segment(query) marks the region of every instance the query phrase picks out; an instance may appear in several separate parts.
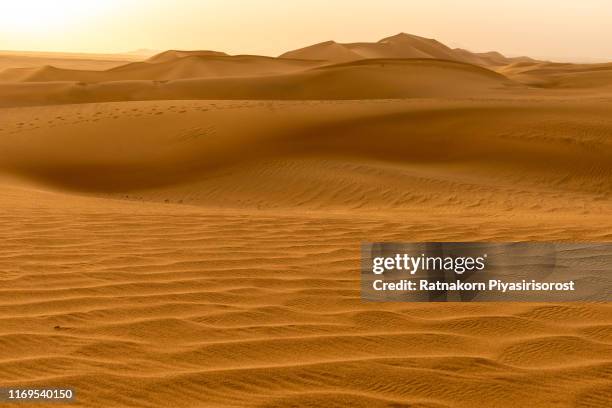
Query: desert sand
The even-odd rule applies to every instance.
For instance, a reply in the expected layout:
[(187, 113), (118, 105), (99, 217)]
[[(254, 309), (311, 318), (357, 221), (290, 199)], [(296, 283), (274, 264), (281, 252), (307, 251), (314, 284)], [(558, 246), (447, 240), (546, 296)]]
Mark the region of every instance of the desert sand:
[[(432, 40), (408, 37), (428, 55), (364, 55), (381, 47), (367, 43), (348, 46), (325, 45), (323, 53), (298, 52), (278, 58), (175, 51), (118, 67), (96, 69), (28, 67), (0, 84), (0, 386), (69, 386), (76, 389), (78, 407), (609, 407), (612, 401), (612, 307), (605, 303), (368, 303), (360, 300), (360, 243), (366, 241), (612, 241), (612, 68), (608, 65), (557, 64), (526, 59), (484, 64), (435, 55)], [(375, 43), (395, 50), (396, 37)]]

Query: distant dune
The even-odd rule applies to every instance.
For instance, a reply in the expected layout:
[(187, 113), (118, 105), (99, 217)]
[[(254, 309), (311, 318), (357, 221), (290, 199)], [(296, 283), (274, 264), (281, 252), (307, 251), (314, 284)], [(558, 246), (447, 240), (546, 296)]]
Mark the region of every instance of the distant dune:
[(281, 57), (320, 60), (338, 63), (363, 59), (396, 58), (425, 58), (450, 60), (486, 66), (505, 65), (511, 63), (516, 59), (508, 58), (499, 53), (494, 52), (486, 53), (474, 53), (461, 49), (452, 49), (434, 39), (429, 39), (405, 33), (402, 33), (383, 39), (375, 43), (352, 43), (342, 44), (330, 41), (314, 45), (282, 54)]
[(152, 63), (160, 63), (172, 61), (182, 58), (189, 57), (221, 57), (229, 55), (223, 52), (203, 50), (190, 51), (178, 50), (170, 50), (153, 55), (145, 61)]
[(517, 81), (532, 86), (545, 88), (566, 89), (587, 89), (600, 90), (612, 88), (612, 63), (600, 64), (582, 64), (539, 62), (517, 62), (501, 68), (497, 71)]
[(36, 52), (0, 51), (0, 81), (8, 80), (3, 77), (3, 71), (10, 69), (38, 68), (49, 65), (63, 69), (90, 70), (105, 70), (136, 61), (141, 59), (141, 57), (127, 54), (87, 54), (65, 53)]
[(0, 79), (27, 82), (55, 82), (59, 81), (93, 83), (132, 80), (153, 80), (160, 81), (164, 80), (198, 78), (215, 78), (283, 74), (322, 65), (311, 61), (296, 60), (254, 56), (205, 56), (201, 55), (179, 56), (172, 58), (166, 55), (155, 62), (136, 62), (103, 71), (85, 71), (60, 69), (50, 66), (45, 66), (40, 68), (20, 69), (9, 70), (0, 75)]
[(359, 99), (446, 97), (473, 97), (502, 92), (508, 95), (541, 91), (581, 92), (592, 88), (604, 94), (612, 92), (612, 76), (609, 64), (558, 64), (533, 60), (527, 57), (509, 58), (497, 52), (475, 53), (462, 49), (451, 49), (437, 40), (401, 33), (373, 43), (356, 43), (342, 44), (330, 41), (286, 53), (277, 58), (251, 55), (229, 55), (220, 51), (194, 50), (171, 50), (159, 53), (143, 61), (135, 61), (104, 69), (104, 61), (87, 69), (62, 68), (50, 64), (8, 68), (0, 72), (0, 106), (17, 106), (143, 100), (228, 99)]
[[(242, 77), (221, 77), (186, 79), (170, 81), (119, 81), (120, 77), (142, 76), (142, 70), (148, 70), (151, 76), (166, 77), (172, 75), (198, 75), (185, 71), (194, 67), (189, 57), (178, 60), (178, 65), (168, 66), (164, 63), (152, 65), (137, 63), (102, 73), (108, 77), (115, 76), (117, 80), (93, 84), (64, 82), (14, 83), (0, 84), (0, 105), (13, 106), (35, 104), (56, 104), (132, 100), (197, 99), (370, 99), (457, 96), (467, 96), (513, 89), (521, 86), (499, 74), (473, 65), (441, 60), (366, 60), (305, 70), (290, 74)], [(269, 60), (271, 65), (264, 65), (268, 60), (261, 60), (260, 70), (277, 68), (289, 71), (309, 63), (298, 60)], [(240, 63), (248, 64), (253, 61), (253, 57), (233, 57), (230, 68), (240, 70)], [(72, 76), (74, 72), (46, 69), (33, 75)], [(229, 69), (225, 62), (221, 62), (220, 69)], [(82, 76), (100, 75), (92, 72)]]

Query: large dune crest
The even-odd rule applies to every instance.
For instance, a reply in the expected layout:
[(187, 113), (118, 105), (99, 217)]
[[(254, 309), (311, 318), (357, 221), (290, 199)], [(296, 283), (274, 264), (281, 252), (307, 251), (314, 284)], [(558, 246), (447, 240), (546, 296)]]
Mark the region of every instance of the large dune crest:
[(164, 52), (156, 54), (147, 59), (146, 62), (153, 63), (169, 62), (181, 58), (195, 56), (200, 56), (198, 57), (207, 56), (207, 57), (214, 56), (229, 56), (226, 53), (217, 51), (203, 50), (190, 51), (188, 50), (169, 50)]
[(453, 49), (434, 39), (430, 39), (410, 34), (401, 33), (396, 35), (385, 38), (373, 43), (367, 42), (341, 44), (331, 41), (320, 43), (296, 50), (287, 52), (280, 56), (284, 57), (317, 60), (323, 60), (338, 63), (363, 59), (394, 58), (425, 58), (451, 60), (485, 66), (491, 66), (506, 65), (517, 60), (524, 61), (527, 57), (513, 58), (508, 58), (499, 53), (492, 52), (486, 53), (475, 53), (462, 49)]

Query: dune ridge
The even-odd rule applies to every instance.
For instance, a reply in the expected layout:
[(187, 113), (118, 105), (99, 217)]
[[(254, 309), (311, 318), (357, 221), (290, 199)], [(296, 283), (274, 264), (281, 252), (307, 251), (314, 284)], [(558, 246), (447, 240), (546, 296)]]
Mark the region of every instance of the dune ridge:
[(526, 57), (509, 58), (497, 52), (474, 53), (464, 49), (453, 49), (436, 40), (405, 33), (400, 33), (396, 35), (384, 38), (376, 42), (347, 43), (343, 44), (329, 41), (309, 46), (281, 54), (281, 57), (321, 60), (338, 63), (367, 59), (400, 58), (423, 58), (449, 60), (484, 66), (499, 66), (521, 61), (536, 61)]
[[(377, 99), (435, 97), (490, 94), (520, 89), (521, 85), (508, 79), (502, 75), (477, 66), (450, 61), (424, 59), (392, 60), (367, 60), (302, 70), (281, 75), (221, 77), (217, 76), (202, 79), (202, 71), (190, 71), (193, 66), (183, 67), (186, 57), (165, 71), (169, 75), (190, 73), (198, 78), (155, 81), (133, 80), (121, 80), (96, 83), (50, 82), (0, 83), (0, 106), (17, 106), (140, 100), (229, 99), (266, 99), (270, 100), (289, 99), (297, 100), (310, 99)], [(132, 71), (123, 67), (101, 73), (127, 79), (133, 75)], [(58, 74), (57, 69), (40, 71), (39, 75)], [(160, 66), (165, 70), (164, 63), (152, 65), (158, 75)], [(303, 61), (289, 60), (288, 64), (302, 66)], [(135, 75), (142, 75), (142, 70), (136, 69)], [(61, 75), (72, 75), (62, 70)], [(355, 83), (363, 84), (356, 88)]]
[(580, 89), (578, 88), (597, 90), (601, 91), (602, 88), (610, 88), (612, 85), (612, 64), (608, 63), (600, 64), (544, 63), (537, 63), (524, 62), (520, 63), (514, 63), (499, 69), (498, 72), (522, 83), (532, 86), (544, 88), (567, 89)]
[(251, 56), (199, 55), (187, 55), (166, 60), (162, 59), (154, 62), (135, 62), (102, 71), (75, 70), (61, 69), (50, 66), (28, 69), (16, 69), (4, 72), (0, 79), (9, 79), (25, 82), (54, 82), (61, 81), (90, 83), (134, 80), (165, 81), (174, 79), (235, 77), (246, 76), (272, 75), (304, 70), (321, 64), (308, 61)]
[(0, 71), (0, 107), (141, 100), (232, 99), (267, 99), (272, 100), (299, 99), (364, 99), (450, 97), (481, 97), (506, 91), (504, 98), (517, 94), (526, 97), (533, 94), (540, 96), (576, 95), (597, 92), (608, 97), (612, 91), (612, 80), (609, 64), (562, 64), (535, 60), (527, 57), (508, 58), (498, 52), (475, 53), (464, 49), (453, 49), (436, 40), (402, 33), (372, 43), (363, 42), (345, 44), (329, 41), (285, 53), (276, 58), (252, 55), (229, 55), (221, 51), (171, 50), (159, 53), (147, 59), (105, 68), (78, 69), (50, 64), (16, 66)]
[(88, 54), (48, 52), (5, 51), (0, 51), (0, 81), (7, 79), (2, 79), (3, 71), (18, 68), (35, 68), (47, 65), (54, 66), (58, 68), (89, 70), (103, 70), (140, 60), (139, 56), (127, 54)]

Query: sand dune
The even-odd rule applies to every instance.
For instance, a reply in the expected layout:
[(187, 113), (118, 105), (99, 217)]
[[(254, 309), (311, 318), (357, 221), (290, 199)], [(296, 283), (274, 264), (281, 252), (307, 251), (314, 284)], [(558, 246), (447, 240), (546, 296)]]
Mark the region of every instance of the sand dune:
[[(4, 110), (10, 120), (4, 120), (0, 145), (5, 155), (0, 171), (65, 191), (136, 195), (147, 199), (179, 201), (193, 204), (267, 208), (408, 209), (425, 202), (444, 208), (458, 204), (476, 210), (491, 204), (497, 211), (511, 211), (520, 204), (541, 211), (563, 211), (590, 200), (589, 208), (600, 212), (607, 209), (612, 170), (612, 145), (607, 135), (612, 123), (603, 119), (612, 104), (597, 102), (576, 104), (566, 101), (447, 102), (407, 101), (283, 102), (143, 102)], [(575, 129), (576, 135), (568, 137), (562, 134), (564, 128)], [(525, 127), (530, 129), (530, 134), (520, 134)], [(574, 204), (565, 202), (571, 194)], [(239, 181), (248, 178), (249, 184)]]
[[(404, 60), (366, 60), (317, 68), (281, 75), (199, 78), (168, 81), (111, 81), (94, 84), (62, 82), (24, 83), (10, 83), (0, 84), (0, 106), (8, 106), (138, 100), (201, 99), (368, 99), (458, 96), (472, 96), (515, 89), (520, 86), (500, 74), (472, 65), (449, 61), (408, 59)], [(133, 76), (142, 78), (143, 70), (138, 67), (123, 67), (101, 73), (87, 73), (117, 78)], [(183, 64), (187, 59), (179, 59), (180, 66), (173, 65), (169, 70), (165, 70), (164, 63), (145, 67), (154, 71), (151, 75), (161, 78), (160, 72), (186, 75)], [(304, 65), (304, 61), (294, 60), (273, 60), (272, 66), (260, 65), (261, 71), (278, 68), (287, 71)], [(63, 70), (62, 74), (71, 79), (73, 73)], [(241, 66), (231, 65), (240, 72)], [(203, 75), (201, 70), (192, 75)], [(252, 71), (252, 66), (245, 69)], [(188, 65), (187, 70), (194, 66)]]
[(320, 64), (307, 61), (251, 56), (187, 56), (154, 63), (146, 62), (136, 62), (103, 71), (69, 70), (46, 66), (39, 68), (4, 71), (0, 78), (7, 81), (38, 82), (48, 82), (65, 81), (86, 83), (109, 82), (131, 80), (153, 80), (160, 81), (164, 80), (215, 77), (237, 77), (282, 74), (314, 67)]
[(3, 74), (4, 70), (19, 68), (39, 68), (46, 65), (50, 65), (58, 68), (67, 69), (94, 70), (104, 70), (143, 59), (139, 56), (126, 54), (89, 54), (67, 53), (34, 52), (4, 51), (0, 51), (0, 81), (4, 81)]
[(279, 57), (284, 58), (292, 58), (316, 60), (338, 63), (348, 62), (362, 59), (364, 57), (343, 44), (340, 44), (334, 41), (327, 41), (320, 43), (305, 47), (297, 50), (286, 52)]
[(0, 72), (0, 106), (18, 106), (143, 100), (230, 99), (264, 99), (268, 100), (305, 99), (367, 99), (445, 97), (481, 97), (505, 91), (504, 97), (517, 92), (523, 96), (541, 92), (538, 96), (558, 96), (559, 92), (546, 93), (542, 91), (579, 92), (597, 92), (607, 96), (612, 90), (612, 78), (610, 64), (562, 64), (538, 61), (526, 57), (508, 58), (497, 52), (475, 53), (462, 49), (452, 49), (435, 40), (403, 33), (372, 43), (341, 44), (331, 41), (289, 52), (277, 58), (248, 55), (230, 55), (216, 51), (189, 51), (171, 50), (157, 54), (144, 61), (136, 61), (102, 70), (103, 65), (96, 65), (91, 69), (60, 68), (49, 64), (10, 68)]
[(227, 56), (229, 55), (223, 52), (204, 50), (197, 51), (181, 50), (169, 50), (164, 52), (156, 54), (145, 60), (150, 63), (159, 63), (168, 62), (187, 57), (218, 57)]
[(452, 49), (436, 40), (425, 38), (410, 34), (402, 33), (372, 43), (367, 42), (339, 44), (333, 41), (329, 41), (284, 53), (280, 57), (318, 60), (322, 60), (337, 63), (367, 59), (396, 58), (425, 58), (450, 60), (479, 65), (488, 66), (506, 65), (516, 61), (531, 60), (524, 57), (516, 58), (508, 58), (497, 52), (481, 53), (475, 53), (462, 49)]
[(547, 62), (548, 63), (518, 62), (499, 69), (498, 72), (527, 85), (544, 88), (565, 89), (588, 89), (601, 91), (603, 89), (608, 89), (612, 88), (612, 64), (585, 64), (555, 63)]

